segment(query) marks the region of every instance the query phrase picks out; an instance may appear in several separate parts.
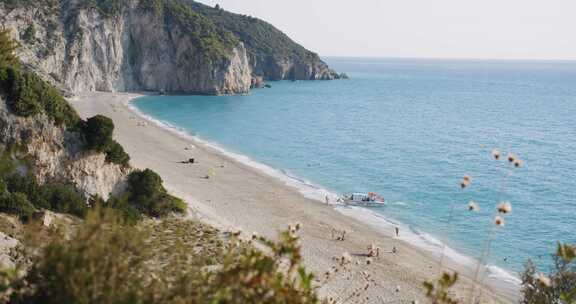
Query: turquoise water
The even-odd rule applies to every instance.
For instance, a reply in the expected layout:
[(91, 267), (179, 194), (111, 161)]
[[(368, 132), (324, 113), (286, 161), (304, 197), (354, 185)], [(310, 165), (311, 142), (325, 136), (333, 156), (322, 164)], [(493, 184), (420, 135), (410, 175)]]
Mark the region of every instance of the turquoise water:
[[(449, 246), (475, 258), (487, 236), (495, 204), (501, 199), (510, 200), (514, 210), (506, 219), (506, 226), (497, 231), (490, 256), (491, 263), (513, 271), (520, 271), (525, 260), (531, 258), (544, 265), (548, 263), (557, 241), (576, 242), (576, 62), (536, 62), (327, 58), (332, 67), (351, 76), (351, 80), (325, 81), (271, 82), (272, 88), (255, 90), (248, 96), (154, 96), (138, 99), (134, 104), (144, 113), (235, 152), (247, 155), (257, 161), (285, 171), (336, 193), (377, 191), (391, 203), (375, 212), (410, 226), (414, 232), (426, 233), (448, 242)], [(525, 161), (525, 165), (504, 182), (509, 166), (491, 159), (490, 150), (497, 147), (505, 153), (512, 151)], [(457, 184), (465, 173), (473, 177), (471, 188), (462, 191)], [(467, 212), (466, 206), (469, 200), (477, 201), (482, 210), (476, 214)], [(447, 225), (449, 210), (454, 203), (457, 207), (451, 225)]]

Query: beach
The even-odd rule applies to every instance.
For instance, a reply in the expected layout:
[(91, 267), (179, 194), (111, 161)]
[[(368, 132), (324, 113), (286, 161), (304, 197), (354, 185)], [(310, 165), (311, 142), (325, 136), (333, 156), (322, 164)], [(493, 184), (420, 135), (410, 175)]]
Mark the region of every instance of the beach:
[[(379, 227), (350, 215), (359, 213), (354, 210), (337, 208), (333, 205), (303, 195), (298, 188), (281, 178), (271, 169), (241, 161), (218, 148), (155, 123), (134, 110), (129, 104), (131, 100), (143, 95), (123, 93), (90, 93), (77, 96), (70, 102), (84, 119), (99, 114), (110, 117), (115, 123), (115, 138), (131, 156), (131, 164), (136, 168), (150, 168), (160, 174), (169, 192), (183, 199), (189, 204), (189, 217), (214, 225), (223, 230), (241, 230), (247, 235), (254, 233), (273, 238), (290, 224), (300, 223), (303, 227), (300, 231), (303, 259), (307, 268), (315, 272), (317, 278), (322, 279), (323, 273), (335, 265), (332, 257), (339, 257), (346, 253), (350, 254), (353, 260), (350, 273), (336, 276), (320, 286), (319, 293), (323, 296), (343, 302), (351, 297), (354, 291), (367, 283), (362, 272), (369, 273), (376, 285), (361, 293), (361, 297), (349, 302), (388, 303), (426, 303), (422, 286), (423, 281), (438, 278), (438, 256), (409, 242), (404, 227), (400, 229), (398, 238), (394, 237), (394, 225)], [(482, 299), (486, 303), (514, 303), (518, 298), (517, 290), (496, 280), (487, 279)], [(469, 293), (473, 269), (446, 257), (443, 268), (459, 271), (460, 279), (455, 289), (458, 298), (466, 298)], [(370, 266), (366, 262), (367, 246), (373, 242), (380, 250), (380, 256), (371, 260)], [(333, 231), (346, 231), (345, 239), (339, 242), (333, 238)], [(194, 164), (182, 163), (193, 158)]]

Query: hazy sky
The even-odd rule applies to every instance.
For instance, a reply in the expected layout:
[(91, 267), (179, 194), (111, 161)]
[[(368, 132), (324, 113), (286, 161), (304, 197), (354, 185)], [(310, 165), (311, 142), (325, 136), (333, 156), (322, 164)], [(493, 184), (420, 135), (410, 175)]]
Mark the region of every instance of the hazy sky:
[(208, 5), (220, 4), (224, 9), (261, 18), (273, 24), (296, 41), (323, 56), (419, 57), (468, 58), (562, 59), (576, 59), (576, 0), (345, 0), (199, 0)]

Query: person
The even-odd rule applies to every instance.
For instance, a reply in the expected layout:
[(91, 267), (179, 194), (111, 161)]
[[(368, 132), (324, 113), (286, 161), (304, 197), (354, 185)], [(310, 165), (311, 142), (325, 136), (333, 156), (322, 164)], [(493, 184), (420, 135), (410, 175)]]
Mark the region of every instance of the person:
[(326, 204), (329, 204), (329, 199), (328, 195), (325, 195), (325, 200)]

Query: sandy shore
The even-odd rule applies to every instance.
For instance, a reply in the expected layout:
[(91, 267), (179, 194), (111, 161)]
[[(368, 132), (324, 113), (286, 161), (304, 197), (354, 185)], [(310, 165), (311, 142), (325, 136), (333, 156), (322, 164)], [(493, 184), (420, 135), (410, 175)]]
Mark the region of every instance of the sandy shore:
[[(303, 223), (301, 232), (303, 253), (306, 266), (317, 273), (319, 277), (334, 264), (332, 257), (348, 252), (359, 265), (353, 264), (351, 275), (340, 275), (321, 287), (319, 291), (324, 296), (333, 297), (343, 302), (356, 288), (363, 287), (366, 283), (360, 272), (366, 270), (378, 284), (362, 293), (362, 300), (356, 297), (347, 302), (370, 303), (411, 303), (416, 300), (420, 303), (426, 303), (421, 282), (438, 276), (438, 258), (431, 253), (416, 247), (402, 240), (391, 238), (392, 231), (387, 232), (365, 224), (353, 217), (345, 216), (334, 207), (321, 202), (305, 198), (298, 190), (282, 181), (224, 155), (216, 149), (146, 121), (128, 106), (130, 100), (141, 95), (117, 93), (92, 93), (74, 98), (71, 102), (83, 118), (99, 114), (112, 118), (116, 126), (115, 137), (131, 156), (131, 164), (137, 168), (151, 168), (161, 175), (168, 190), (173, 194), (187, 200), (192, 216), (223, 229), (241, 229), (247, 233), (255, 232), (272, 238), (291, 223)], [(512, 303), (518, 295), (510, 288), (502, 288), (502, 284), (489, 280), (488, 286), (483, 292), (483, 303)], [(456, 290), (459, 297), (467, 297), (469, 293), (471, 270), (448, 259), (447, 266), (460, 272), (461, 280)], [(380, 257), (367, 266), (365, 257), (366, 247), (372, 242), (382, 249)], [(337, 241), (331, 238), (332, 229), (347, 230), (345, 241)], [(192, 165), (179, 163), (192, 157), (198, 162)], [(390, 253), (393, 246), (398, 249), (396, 254)], [(202, 178), (208, 174), (214, 174), (210, 179)]]

